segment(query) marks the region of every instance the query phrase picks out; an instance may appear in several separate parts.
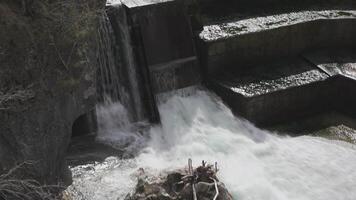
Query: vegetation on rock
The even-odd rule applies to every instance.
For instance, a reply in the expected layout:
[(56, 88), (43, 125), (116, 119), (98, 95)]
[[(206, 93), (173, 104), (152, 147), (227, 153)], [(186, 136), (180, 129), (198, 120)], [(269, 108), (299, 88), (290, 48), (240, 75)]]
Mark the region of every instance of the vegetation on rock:
[(80, 116), (91, 111), (94, 107), (96, 100), (95, 92), (96, 83), (97, 51), (96, 44), (99, 21), (105, 4), (103, 0), (5, 0), (0, 3), (0, 153), (0, 174), (5, 174), (19, 163), (28, 162), (34, 163), (25, 170), (18, 168), (16, 175), (20, 180), (31, 179), (35, 180), (42, 184), (55, 184), (59, 183), (70, 184), (71, 180), (71, 175), (65, 161), (65, 156), (71, 136), (71, 128), (74, 121)]

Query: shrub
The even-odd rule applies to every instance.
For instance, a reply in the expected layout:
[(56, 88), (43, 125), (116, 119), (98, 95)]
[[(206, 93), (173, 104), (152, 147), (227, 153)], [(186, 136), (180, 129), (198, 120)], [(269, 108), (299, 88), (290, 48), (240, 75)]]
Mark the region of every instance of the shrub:
[(64, 187), (57, 185), (42, 185), (38, 182), (34, 180), (28, 179), (21, 179), (17, 178), (16, 172), (20, 169), (24, 167), (27, 163), (22, 164), (15, 167), (5, 174), (0, 176), (0, 199), (3, 200), (58, 200), (62, 198), (60, 194)]

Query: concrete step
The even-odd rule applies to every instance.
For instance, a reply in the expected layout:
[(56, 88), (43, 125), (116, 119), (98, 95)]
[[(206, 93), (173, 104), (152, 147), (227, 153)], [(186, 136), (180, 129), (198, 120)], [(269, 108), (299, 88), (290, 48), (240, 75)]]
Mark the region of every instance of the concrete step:
[(233, 70), (227, 70), (222, 73), (209, 77), (208, 84), (232, 109), (235, 113), (261, 126), (268, 126), (286, 121), (291, 121), (308, 116), (327, 111), (336, 111), (352, 117), (356, 117), (356, 57), (355, 50), (351, 49), (330, 49), (310, 52), (306, 53), (302, 56), (296, 57), (261, 65), (255, 66), (243, 72), (237, 72)]
[(307, 10), (317, 10), (320, 8), (335, 8), (350, 8), (356, 6), (354, 0), (293, 0), (232, 0), (184, 0), (192, 5), (198, 5), (200, 12), (203, 16), (211, 19), (214, 18), (220, 18), (226, 16), (233, 16), (237, 14), (248, 14), (275, 13), (279, 13), (295, 11)]
[(307, 50), (325, 48), (337, 48), (342, 47), (355, 46), (356, 42), (356, 10), (345, 10), (335, 9), (333, 10), (308, 10), (278, 14), (255, 16), (250, 17), (246, 16), (223, 20), (221, 22), (205, 25), (199, 35), (198, 48), (202, 65), (206, 74), (215, 74), (227, 68), (231, 68), (241, 73), (252, 66), (275, 60), (284, 57), (290, 57), (299, 55)]
[(303, 55), (307, 60), (315, 65), (320, 69), (331, 76), (339, 75), (347, 77), (356, 80), (356, 49), (327, 49), (323, 50), (308, 52), (304, 53)]
[(329, 102), (323, 101), (329, 96), (333, 96), (335, 91), (331, 88), (326, 89), (330, 84), (330, 76), (309, 63), (300, 58), (290, 58), (290, 59), (276, 63), (262, 65), (242, 74), (230, 71), (226, 71), (218, 76), (209, 79), (209, 85), (232, 109), (234, 113), (247, 119), (258, 125), (263, 126), (290, 120), (316, 113), (325, 109)]
[(334, 139), (341, 140), (354, 143), (356, 142), (356, 119), (342, 113), (334, 111), (329, 111), (295, 121), (285, 123), (276, 125), (271, 127), (266, 127), (266, 129), (279, 134), (284, 135), (300, 136), (305, 135), (310, 135), (322, 137), (325, 137), (329, 139)]
[(338, 110), (346, 114), (356, 117), (356, 58), (355, 49), (325, 49), (327, 50), (322, 50), (305, 53), (303, 56), (310, 62), (326, 73), (334, 79), (334, 84), (336, 88), (336, 92), (333, 104), (337, 107)]

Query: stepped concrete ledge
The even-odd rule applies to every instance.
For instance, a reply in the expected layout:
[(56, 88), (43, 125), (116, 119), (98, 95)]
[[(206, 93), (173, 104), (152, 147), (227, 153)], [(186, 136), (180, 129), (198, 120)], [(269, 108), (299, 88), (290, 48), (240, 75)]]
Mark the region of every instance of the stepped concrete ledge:
[(272, 66), (265, 65), (260, 67), (257, 67), (252, 71), (242, 76), (234, 75), (234, 73), (224, 74), (222, 80), (215, 80), (223, 87), (228, 88), (235, 93), (239, 94), (246, 97), (252, 97), (278, 91), (283, 90), (294, 87), (298, 87), (320, 81), (326, 80), (329, 76), (325, 73), (302, 60), (296, 60), (298, 59), (292, 61), (279, 63)]
[(240, 35), (256, 32), (264, 31), (270, 29), (302, 23), (318, 20), (331, 19), (352, 19), (356, 18), (356, 10), (323, 10), (321, 11), (307, 11), (293, 12), (282, 14), (271, 15), (245, 19), (237, 19), (210, 25), (203, 26), (203, 31), (199, 34), (200, 38), (205, 41), (214, 41), (228, 38)]
[(331, 50), (324, 50), (311, 53), (306, 53), (305, 52), (304, 57), (323, 71), (331, 76), (340, 75), (347, 77), (351, 79), (356, 80), (356, 56), (354, 52), (356, 52), (355, 50), (351, 50), (349, 49), (347, 50), (337, 50), (339, 51)]
[(334, 140), (341, 140), (355, 144), (356, 144), (356, 119), (354, 118), (339, 112), (331, 111), (332, 112), (327, 112), (308, 117), (298, 120), (270, 127), (265, 127), (269, 130), (279, 134), (286, 135), (300, 136), (301, 135), (311, 135), (316, 136), (323, 137)]
[(168, 2), (172, 2), (175, 0), (108, 0), (107, 3), (108, 4), (114, 4), (121, 3), (125, 5), (129, 8), (131, 8), (147, 6), (155, 4), (163, 3)]
[(355, 93), (356, 86), (356, 59), (355, 50), (351, 49), (329, 49), (327, 50), (315, 51), (311, 53), (305, 53), (304, 57), (320, 69), (331, 76), (333, 80), (333, 84), (335, 88), (335, 95), (336, 96), (332, 97), (334, 106), (338, 110), (348, 115), (356, 117), (354, 113), (356, 112), (356, 91)]
[(356, 45), (356, 10), (325, 10), (323, 11), (309, 11), (293, 12), (285, 14), (274, 15), (229, 21), (225, 21), (218, 24), (206, 25), (199, 35), (198, 49), (200, 54), (200, 59), (203, 70), (206, 75), (210, 76), (230, 68), (241, 73), (251, 68), (251, 66), (256, 66), (286, 57), (294, 57), (312, 49), (350, 48)]
[(356, 95), (355, 91), (356, 85), (356, 58), (355, 51), (351, 49), (330, 49), (304, 53), (302, 57), (290, 58), (284, 61), (275, 61), (271, 64), (267, 64), (256, 66), (245, 72), (226, 71), (214, 77), (210, 76), (208, 83), (211, 88), (230, 106), (235, 113), (261, 126), (267, 126), (273, 124), (294, 120), (319, 113), (323, 111), (336, 111), (352, 117), (356, 117), (354, 114), (356, 110)]
[(298, 57), (299, 58), (291, 58), (285, 61), (281, 61), (275, 64), (267, 64), (254, 68), (248, 72), (243, 74), (225, 71), (227, 72), (215, 78), (211, 78), (208, 85), (230, 106), (235, 113), (259, 125), (263, 126), (280, 122), (284, 120), (288, 121), (324, 110), (329, 103), (322, 101), (335, 92), (332, 88), (327, 88), (330, 84), (328, 79), (330, 76), (310, 63)]

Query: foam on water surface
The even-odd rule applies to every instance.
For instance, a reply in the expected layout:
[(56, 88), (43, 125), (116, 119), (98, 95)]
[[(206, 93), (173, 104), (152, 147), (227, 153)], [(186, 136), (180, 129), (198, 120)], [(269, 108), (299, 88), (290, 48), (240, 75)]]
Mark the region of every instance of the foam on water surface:
[[(196, 166), (203, 160), (210, 162), (218, 162), (220, 170), (218, 175), (233, 195), (234, 199), (245, 200), (356, 200), (356, 148), (352, 144), (340, 141), (334, 141), (316, 137), (307, 136), (295, 137), (282, 137), (266, 131), (260, 130), (244, 120), (237, 119), (227, 107), (214, 95), (203, 90), (198, 90), (189, 96), (173, 95), (160, 105), (159, 109), (162, 121), (162, 125), (149, 128), (147, 135), (128, 131), (124, 134), (117, 129), (109, 134), (112, 141), (118, 144), (132, 135), (133, 139), (131, 145), (135, 146), (126, 149), (140, 151), (134, 159), (121, 160), (111, 157), (104, 162), (95, 165), (79, 166), (72, 169), (74, 176), (74, 184), (70, 190), (78, 192), (77, 199), (101, 200), (106, 199), (124, 199), (126, 194), (132, 191), (136, 185), (137, 170), (142, 167), (148, 173), (156, 175), (165, 170), (180, 168), (186, 166), (188, 158), (192, 158)], [(119, 120), (114, 117), (105, 120)]]

